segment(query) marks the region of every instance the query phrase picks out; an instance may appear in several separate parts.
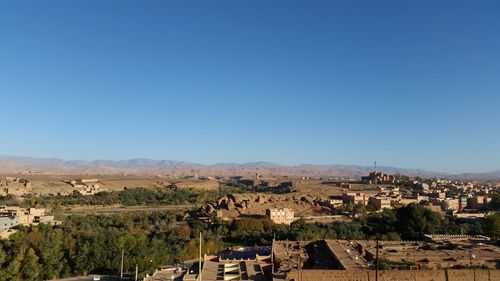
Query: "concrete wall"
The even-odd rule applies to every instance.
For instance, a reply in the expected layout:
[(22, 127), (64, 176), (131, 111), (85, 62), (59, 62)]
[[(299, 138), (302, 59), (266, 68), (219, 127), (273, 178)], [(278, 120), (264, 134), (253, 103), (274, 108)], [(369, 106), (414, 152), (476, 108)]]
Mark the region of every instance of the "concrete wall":
[[(500, 270), (470, 270), (466, 269), (460, 270), (457, 269), (453, 270), (394, 270), (379, 271), (379, 276), (378, 281), (495, 281), (500, 280)], [(300, 279), (297, 271), (290, 272), (287, 277), (287, 281), (376, 281), (375, 271), (371, 270), (303, 270), (300, 274)]]
[(16, 226), (20, 224), (19, 217), (0, 217), (0, 231), (2, 230), (6, 230)]

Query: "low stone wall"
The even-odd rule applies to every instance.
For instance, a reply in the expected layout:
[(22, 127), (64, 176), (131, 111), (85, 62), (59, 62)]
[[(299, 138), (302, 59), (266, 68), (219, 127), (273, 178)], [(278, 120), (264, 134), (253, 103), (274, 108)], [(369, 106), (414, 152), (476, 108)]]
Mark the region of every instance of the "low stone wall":
[[(495, 281), (500, 280), (500, 270), (480, 270), (458, 269), (450, 269), (448, 270), (383, 270), (379, 271), (378, 281)], [(291, 272), (287, 275), (287, 281), (376, 281), (375, 270), (304, 270), (300, 272), (295, 271)]]

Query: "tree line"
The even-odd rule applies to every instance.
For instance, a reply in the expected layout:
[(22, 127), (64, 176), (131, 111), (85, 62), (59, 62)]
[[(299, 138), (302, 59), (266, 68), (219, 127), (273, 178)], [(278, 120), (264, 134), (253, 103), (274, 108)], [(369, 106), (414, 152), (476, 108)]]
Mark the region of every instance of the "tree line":
[(11, 195), (0, 196), (0, 205), (4, 205), (30, 207), (38, 206), (39, 207), (52, 207), (74, 205), (107, 205), (120, 204), (125, 206), (144, 205), (168, 205), (191, 204), (201, 204), (212, 201), (235, 190), (226, 188), (215, 191), (211, 191), (191, 189), (187, 188), (183, 189), (157, 188), (153, 189), (141, 188), (134, 188), (132, 189), (125, 189), (121, 191), (101, 192), (91, 195), (85, 196), (76, 191), (69, 195), (44, 196), (26, 195), (22, 198), (17, 198)]

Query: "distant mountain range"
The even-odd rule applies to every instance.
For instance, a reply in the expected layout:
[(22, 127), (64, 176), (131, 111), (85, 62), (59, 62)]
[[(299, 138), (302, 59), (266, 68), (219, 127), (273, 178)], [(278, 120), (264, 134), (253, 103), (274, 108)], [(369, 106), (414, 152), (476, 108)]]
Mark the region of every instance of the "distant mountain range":
[[(209, 176), (253, 175), (260, 174), (265, 176), (322, 177), (350, 177), (354, 178), (366, 175), (373, 170), (373, 167), (352, 165), (313, 165), (307, 164), (287, 166), (269, 162), (229, 163), (219, 163), (211, 165), (206, 165), (182, 161), (142, 159), (114, 160), (96, 160), (92, 161), (80, 160), (66, 160), (54, 158), (42, 158), (24, 157), (0, 155), (0, 173), (17, 173), (26, 172), (60, 174), (145, 174), (149, 175), (168, 174), (181, 176), (195, 174)], [(471, 179), (500, 179), (500, 170), (486, 173), (465, 173), (457, 175), (435, 172), (419, 169), (407, 169), (392, 167), (378, 167), (381, 171), (392, 174), (399, 173), (410, 176), (458, 178)]]

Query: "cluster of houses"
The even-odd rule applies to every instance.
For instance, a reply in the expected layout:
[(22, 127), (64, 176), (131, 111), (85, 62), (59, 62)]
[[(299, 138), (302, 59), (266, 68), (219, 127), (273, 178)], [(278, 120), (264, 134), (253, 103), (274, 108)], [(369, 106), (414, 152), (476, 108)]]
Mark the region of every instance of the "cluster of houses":
[(76, 191), (82, 195), (86, 196), (89, 195), (93, 195), (102, 191), (100, 188), (99, 180), (97, 179), (81, 179), (79, 180), (73, 180), (66, 182), (69, 184), (73, 187), (75, 191)]
[[(4, 196), (11, 195), (17, 197), (22, 197), (30, 194), (33, 195), (41, 195), (35, 192), (32, 181), (24, 178), (8, 176), (0, 179), (0, 196)], [(69, 180), (64, 182), (72, 187), (74, 192), (77, 192), (84, 196), (89, 195), (94, 195), (102, 191), (106, 191), (100, 186), (101, 182), (97, 179), (80, 179), (76, 180)], [(56, 195), (67, 196), (71, 195), (71, 190), (64, 190), (57, 192), (51, 193), (48, 195)]]
[(26, 226), (35, 225), (42, 223), (54, 225), (60, 224), (59, 221), (54, 220), (54, 216), (48, 215), (45, 214), (45, 208), (24, 208), (12, 206), (0, 206), (0, 239), (8, 238), (12, 234), (16, 232), (13, 228), (20, 225)]
[(294, 190), (297, 184), (301, 184), (301, 180), (295, 181), (284, 179), (280, 179), (268, 177), (264, 177), (260, 174), (256, 174), (255, 177), (251, 177), (233, 176), (228, 179), (226, 183), (234, 185), (240, 185), (253, 188), (257, 191), (271, 191), (272, 193), (279, 194), (288, 193)]
[(364, 184), (395, 184), (399, 182), (399, 181), (395, 175), (387, 174), (381, 173), (383, 172), (373, 171), (375, 172), (371, 172), (368, 176), (363, 176), (360, 181)]
[[(400, 184), (399, 186), (406, 186), (411, 190), (411, 194), (406, 190), (401, 192), (400, 187), (394, 185), (390, 185), (386, 182), (395, 182), (396, 178), (392, 175), (388, 175), (377, 172), (373, 172), (367, 177), (363, 177), (363, 181), (368, 181), (383, 183), (378, 188), (378, 192), (374, 194), (369, 194), (361, 192), (346, 192), (339, 196), (318, 200), (319, 205), (326, 206), (333, 209), (341, 207), (346, 204), (355, 204), (359, 205), (370, 206), (377, 210), (390, 209), (401, 207), (413, 203), (422, 204), (427, 208), (433, 211), (443, 214), (449, 214), (461, 218), (472, 220), (485, 217), (490, 203), (498, 190), (498, 186), (440, 179), (416, 180)], [(299, 218), (294, 217), (294, 210), (287, 208), (274, 208), (266, 210), (266, 217), (275, 223), (282, 224), (290, 224)]]
[(418, 203), (427, 199), (417, 194), (411, 197), (405, 197), (400, 191), (398, 187), (379, 187), (380, 192), (375, 195), (371, 195), (371, 196), (361, 192), (353, 192), (343, 193), (342, 198), (337, 200), (333, 199), (336, 207), (340, 206), (342, 204), (351, 204), (368, 205), (373, 207), (378, 210), (395, 208), (395, 207), (407, 205), (413, 203)]
[[(329, 199), (325, 200), (326, 204), (335, 208), (347, 203), (365, 205), (371, 206), (378, 210), (394, 208), (407, 205), (411, 203), (425, 203), (425, 206), (433, 211), (452, 214), (459, 217), (468, 218), (475, 218), (484, 217), (485, 212), (499, 187), (491, 185), (440, 179), (430, 179), (425, 181), (419, 180), (415, 180), (404, 184), (412, 190), (412, 194), (408, 196), (401, 192), (399, 187), (393, 186), (378, 186), (379, 192), (374, 195), (370, 195), (360, 192), (350, 192), (344, 193), (342, 197)], [(388, 177), (388, 175), (381, 174), (383, 178), (392, 181), (393, 177)], [(376, 173), (371, 173), (370, 178), (376, 175)]]
[(32, 183), (32, 182), (26, 179), (21, 178), (17, 177), (11, 177), (7, 176), (4, 180), (0, 180), (0, 196), (12, 195), (15, 196), (22, 196), (33, 192)]

